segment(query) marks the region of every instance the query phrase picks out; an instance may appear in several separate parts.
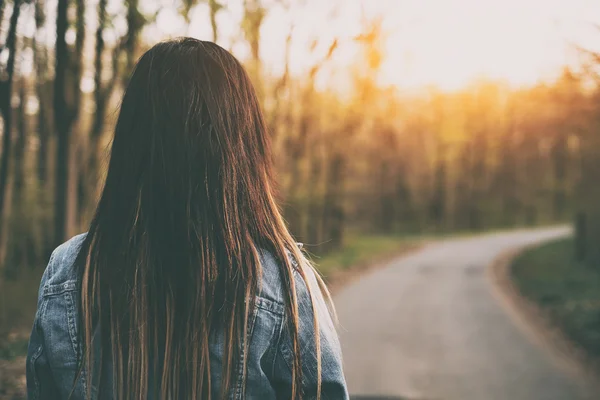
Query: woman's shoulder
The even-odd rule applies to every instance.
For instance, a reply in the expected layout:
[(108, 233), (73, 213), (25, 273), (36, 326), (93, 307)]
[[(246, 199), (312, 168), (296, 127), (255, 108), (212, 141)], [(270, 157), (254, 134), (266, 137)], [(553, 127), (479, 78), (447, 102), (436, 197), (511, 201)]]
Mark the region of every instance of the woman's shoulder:
[[(39, 295), (47, 295), (76, 289), (78, 276), (75, 264), (79, 251), (87, 233), (83, 233), (73, 237), (59, 246), (53, 251), (43, 277)], [(287, 294), (286, 274), (283, 269), (287, 267), (274, 256), (272, 252), (264, 249), (259, 249), (259, 254), (262, 272), (262, 277), (259, 296), (279, 305), (284, 305)], [(298, 272), (299, 264), (289, 251), (287, 255), (292, 266), (292, 278), (295, 282), (297, 294), (302, 297), (307, 288), (302, 275)], [(276, 311), (280, 308), (275, 305)]]
[(282, 269), (284, 266), (282, 262), (276, 258), (272, 252), (262, 248), (258, 250), (262, 276), (258, 296), (259, 300), (263, 299), (276, 305), (277, 306), (281, 306), (282, 311), (285, 299), (284, 284), (284, 273)]
[[(287, 267), (271, 252), (260, 248), (259, 252), (262, 274), (262, 278), (260, 292), (259, 296), (283, 305), (288, 294), (289, 288), (289, 283), (286, 283), (288, 274), (283, 270)], [(308, 297), (308, 292), (307, 283), (305, 279), (309, 280), (314, 277), (314, 273), (311, 268), (302, 268), (298, 261), (294, 257), (291, 252), (287, 251), (287, 256), (291, 265), (292, 269), (290, 278), (294, 281), (297, 299), (301, 302)], [(298, 272), (301, 267), (303, 273)]]
[(41, 290), (43, 295), (55, 294), (62, 291), (69, 290), (74, 290), (77, 286), (77, 272), (75, 268), (75, 261), (87, 233), (83, 233), (73, 237), (59, 246), (53, 251), (43, 277)]

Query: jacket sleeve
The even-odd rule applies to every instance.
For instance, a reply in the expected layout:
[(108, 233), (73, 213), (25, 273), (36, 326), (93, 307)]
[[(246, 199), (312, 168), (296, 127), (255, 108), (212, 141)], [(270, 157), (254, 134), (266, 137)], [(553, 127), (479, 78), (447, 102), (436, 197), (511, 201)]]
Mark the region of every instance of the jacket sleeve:
[(45, 285), (52, 273), (55, 252), (50, 258), (48, 266), (43, 274), (38, 295), (37, 309), (31, 334), (28, 346), (26, 365), (27, 395), (28, 399), (33, 400), (58, 399), (60, 396), (52, 375), (44, 343), (44, 333), (42, 328), (42, 324), (48, 299), (44, 298), (44, 289)]
[[(340, 343), (331, 317), (317, 284), (312, 268), (306, 268), (306, 273), (309, 284), (316, 306), (320, 339), (321, 361), (321, 399), (326, 400), (332, 399), (339, 400), (349, 399), (343, 370)], [(294, 272), (299, 316), (299, 336), (302, 367), (303, 399), (317, 399), (318, 385), (317, 360), (313, 305), (306, 283), (299, 273)], [(290, 333), (284, 322), (279, 345), (275, 361), (275, 387), (278, 399), (290, 399), (292, 380), (293, 348)]]

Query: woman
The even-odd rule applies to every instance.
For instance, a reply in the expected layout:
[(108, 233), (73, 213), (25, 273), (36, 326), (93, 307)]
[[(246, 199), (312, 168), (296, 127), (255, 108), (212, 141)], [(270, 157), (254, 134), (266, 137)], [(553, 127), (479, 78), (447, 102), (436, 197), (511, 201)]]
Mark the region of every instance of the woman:
[(124, 95), (116, 127), (105, 186), (88, 233), (72, 239), (54, 250), (41, 282), (37, 313), (29, 345), (27, 368), (28, 395), (30, 399), (89, 398), (142, 399), (296, 399), (300, 398), (343, 399), (348, 398), (342, 369), (340, 348), (330, 314), (328, 292), (289, 234), (274, 199), (268, 134), (254, 89), (241, 64), (230, 53), (213, 43), (186, 38), (157, 44), (141, 57)]

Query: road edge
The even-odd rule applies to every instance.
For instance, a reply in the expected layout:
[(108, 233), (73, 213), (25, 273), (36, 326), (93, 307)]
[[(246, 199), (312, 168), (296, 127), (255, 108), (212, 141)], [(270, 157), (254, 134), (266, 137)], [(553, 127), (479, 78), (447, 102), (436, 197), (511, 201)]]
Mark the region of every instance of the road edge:
[(498, 256), (487, 269), (488, 280), (491, 285), (493, 294), (515, 324), (534, 344), (540, 347), (551, 357), (555, 364), (576, 378), (585, 380), (600, 389), (600, 365), (590, 359), (580, 347), (564, 334), (562, 330), (554, 323), (547, 312), (522, 294), (511, 277), (511, 267), (516, 257), (524, 252), (540, 245), (540, 242), (507, 251)]
[(410, 244), (402, 248), (379, 257), (375, 257), (372, 260), (358, 263), (348, 268), (337, 270), (323, 277), (327, 287), (331, 294), (335, 295), (365, 276), (390, 265), (394, 260), (404, 258), (413, 254), (421, 250), (432, 242), (430, 241), (424, 241)]

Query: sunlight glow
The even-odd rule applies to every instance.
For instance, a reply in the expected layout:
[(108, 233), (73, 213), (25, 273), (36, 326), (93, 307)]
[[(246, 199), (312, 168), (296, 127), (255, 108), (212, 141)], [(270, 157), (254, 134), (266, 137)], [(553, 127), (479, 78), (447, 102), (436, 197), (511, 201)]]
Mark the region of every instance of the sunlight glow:
[[(286, 37), (293, 25), (293, 37), (290, 58), (290, 69), (293, 74), (306, 73), (326, 52), (332, 41), (337, 38), (340, 44), (331, 61), (319, 76), (321, 84), (329, 86), (348, 85), (352, 66), (360, 60), (359, 46), (354, 38), (365, 29), (365, 21), (382, 17), (384, 59), (377, 80), (384, 85), (393, 85), (399, 88), (420, 88), (432, 85), (448, 90), (458, 89), (477, 79), (486, 78), (502, 80), (514, 86), (524, 85), (555, 78), (564, 65), (575, 65), (578, 57), (572, 44), (599, 49), (600, 31), (593, 27), (594, 17), (600, 18), (600, 2), (589, 0), (332, 0), (325, 2), (318, 0), (290, 1), (287, 9), (281, 3), (264, 0), (269, 9), (261, 30), (261, 54), (266, 71), (276, 75), (281, 74), (284, 67)], [(226, 0), (227, 10), (218, 15), (219, 43), (243, 59), (250, 54), (239, 28), (243, 13), (242, 0)], [(182, 28), (182, 18), (175, 13), (161, 12), (157, 21), (160, 34), (170, 36), (188, 34), (205, 39), (211, 39), (207, 5), (201, 3), (192, 11), (190, 29)], [(312, 41), (317, 41), (314, 50), (310, 50)]]
[[(600, 15), (600, 7), (584, 1), (516, 0), (491, 1), (479, 0), (462, 0), (446, 1), (426, 0), (397, 2), (410, 5), (409, 9), (413, 11), (412, 20), (399, 32), (391, 36), (387, 43), (387, 61), (383, 69), (382, 79), (401, 85), (415, 86), (434, 84), (445, 89), (457, 89), (480, 77), (503, 80), (513, 85), (532, 84), (539, 80), (554, 77), (563, 65), (573, 62), (572, 41), (580, 40), (576, 37), (580, 32), (593, 30), (585, 20), (595, 8), (596, 15)], [(600, 31), (596, 36), (600, 43)], [(405, 14), (405, 19), (412, 19)]]

